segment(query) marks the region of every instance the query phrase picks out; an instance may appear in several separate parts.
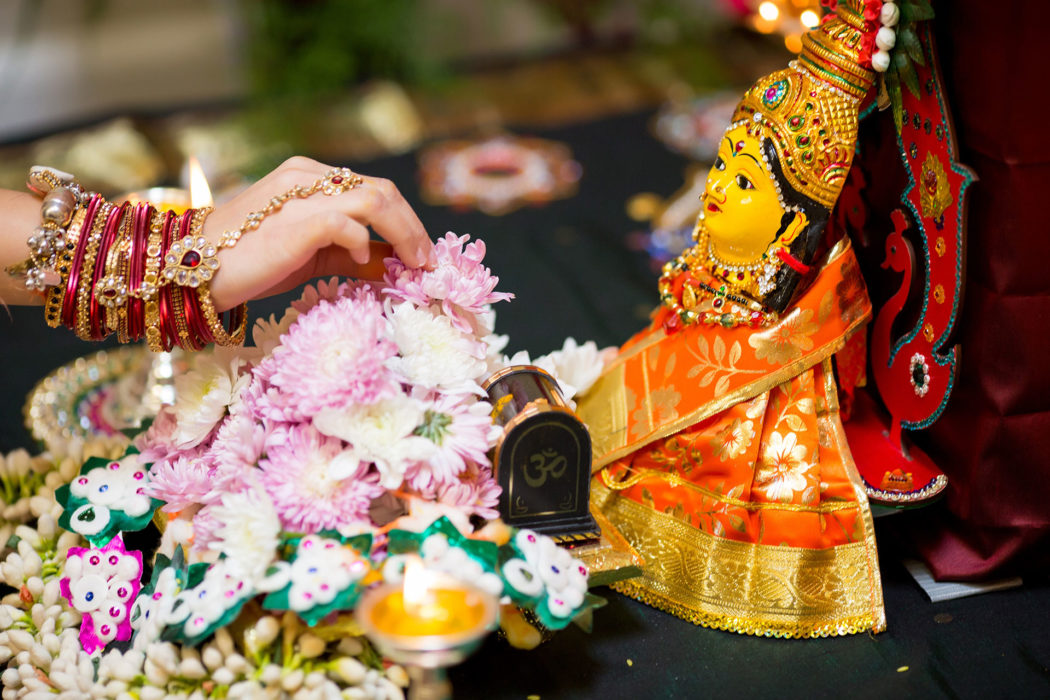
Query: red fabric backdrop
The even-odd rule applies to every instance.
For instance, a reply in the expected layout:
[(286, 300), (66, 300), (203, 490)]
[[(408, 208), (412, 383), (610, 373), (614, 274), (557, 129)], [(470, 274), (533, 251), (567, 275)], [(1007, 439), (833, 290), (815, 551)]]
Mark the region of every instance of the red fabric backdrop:
[[(939, 579), (967, 580), (1027, 570), (1050, 571), (1050, 216), (1050, 78), (1047, 74), (1045, 3), (1035, 0), (1003, 4), (970, 0), (936, 3), (936, 29), (942, 72), (959, 143), (959, 159), (981, 178), (970, 188), (965, 294), (956, 336), (962, 350), (959, 379), (945, 413), (930, 429), (916, 437), (951, 479), (945, 503), (931, 508), (920, 518), (909, 520), (909, 533)], [(868, 130), (861, 162), (869, 174), (872, 230), (892, 231), (884, 215), (894, 206), (893, 191), (904, 171), (893, 164), (895, 144), (885, 126)], [(876, 304), (879, 298), (879, 273), (873, 271)], [(877, 243), (867, 253), (882, 252)]]

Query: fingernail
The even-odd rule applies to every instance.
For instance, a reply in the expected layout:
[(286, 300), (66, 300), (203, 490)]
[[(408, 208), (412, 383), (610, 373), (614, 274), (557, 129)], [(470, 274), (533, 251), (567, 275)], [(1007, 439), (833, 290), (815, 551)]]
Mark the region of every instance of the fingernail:
[(427, 253), (426, 258), (426, 266), (430, 269), (435, 269), (438, 265), (438, 261), (436, 253), (436, 248), (431, 244)]
[(422, 267), (432, 267), (431, 257), (432, 255), (432, 247), (422, 244), (416, 249), (415, 261), (416, 265)]

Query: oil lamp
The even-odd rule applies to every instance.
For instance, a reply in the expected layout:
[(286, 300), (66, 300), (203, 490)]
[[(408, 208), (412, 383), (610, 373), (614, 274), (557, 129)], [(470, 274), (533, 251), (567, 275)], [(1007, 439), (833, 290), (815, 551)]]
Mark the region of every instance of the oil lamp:
[(498, 613), (498, 602), (495, 596), (449, 576), (424, 569), (420, 560), (409, 560), (402, 583), (384, 583), (366, 592), (356, 608), (356, 619), (382, 655), (407, 666), (411, 681), (409, 700), (442, 700), (451, 697), (451, 686), (447, 678), (446, 668), (461, 662), (476, 649), (486, 634), (495, 626)]

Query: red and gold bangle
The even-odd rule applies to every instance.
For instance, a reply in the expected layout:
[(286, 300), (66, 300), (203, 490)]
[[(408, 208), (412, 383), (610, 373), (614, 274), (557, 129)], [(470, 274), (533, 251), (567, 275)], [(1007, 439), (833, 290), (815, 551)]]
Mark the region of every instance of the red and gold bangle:
[[(191, 332), (195, 335), (201, 348), (206, 346), (215, 340), (206, 320), (200, 302), (199, 295), (191, 288), (183, 288), (184, 306), (187, 323)], [(208, 208), (203, 208), (196, 211), (190, 230), (189, 235), (194, 240), (200, 239), (203, 226), (212, 209)], [(207, 250), (208, 246), (200, 246)]]
[(211, 297), (208, 283), (203, 283), (197, 289), (197, 295), (203, 315), (215, 343), (222, 346), (242, 345), (245, 339), (247, 324), (247, 304), (241, 304), (230, 311), (230, 328), (229, 332), (223, 325), (220, 314), (216, 311)]
[(127, 268), (132, 226), (133, 211), (129, 205), (122, 205), (120, 220), (117, 225), (115, 234), (105, 237), (99, 249), (99, 258), (104, 261), (104, 274), (100, 275), (102, 268), (96, 270), (96, 281), (93, 291), (93, 305), (103, 316), (105, 323), (99, 326), (99, 334), (104, 337), (108, 332), (117, 331), (121, 342), (128, 342), (127, 326), (128, 274)]
[(121, 237), (118, 247), (118, 256), (114, 273), (122, 280), (121, 293), (123, 297), (123, 303), (116, 309), (117, 317), (116, 330), (119, 342), (124, 343), (131, 342), (129, 311), (128, 307), (130, 299), (128, 295), (130, 271), (134, 224), (134, 208), (129, 206), (125, 214), (125, 220)]
[(105, 336), (106, 320), (106, 309), (101, 303), (95, 292), (106, 271), (106, 264), (110, 250), (116, 242), (125, 217), (127, 205), (114, 205), (108, 217), (92, 261), (92, 268), (89, 276), (90, 282), (88, 288), (88, 340), (100, 340)]
[(92, 238), (100, 222), (105, 220), (99, 215), (105, 203), (101, 197), (96, 195), (89, 203), (86, 209), (86, 213), (76, 245), (64, 291), (62, 309), (60, 320), (61, 324), (71, 329), (75, 329), (75, 324), (77, 301), (77, 291), (79, 287), (83, 262), (88, 243)]

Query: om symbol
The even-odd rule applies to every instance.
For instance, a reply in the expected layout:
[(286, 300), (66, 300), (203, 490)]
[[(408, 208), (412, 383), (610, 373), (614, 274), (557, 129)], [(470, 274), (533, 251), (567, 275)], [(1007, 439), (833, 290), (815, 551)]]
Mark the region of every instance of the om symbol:
[(522, 471), (524, 479), (530, 487), (537, 488), (546, 483), (549, 478), (553, 480), (559, 479), (564, 475), (568, 465), (566, 458), (553, 449), (548, 448), (532, 455)]

